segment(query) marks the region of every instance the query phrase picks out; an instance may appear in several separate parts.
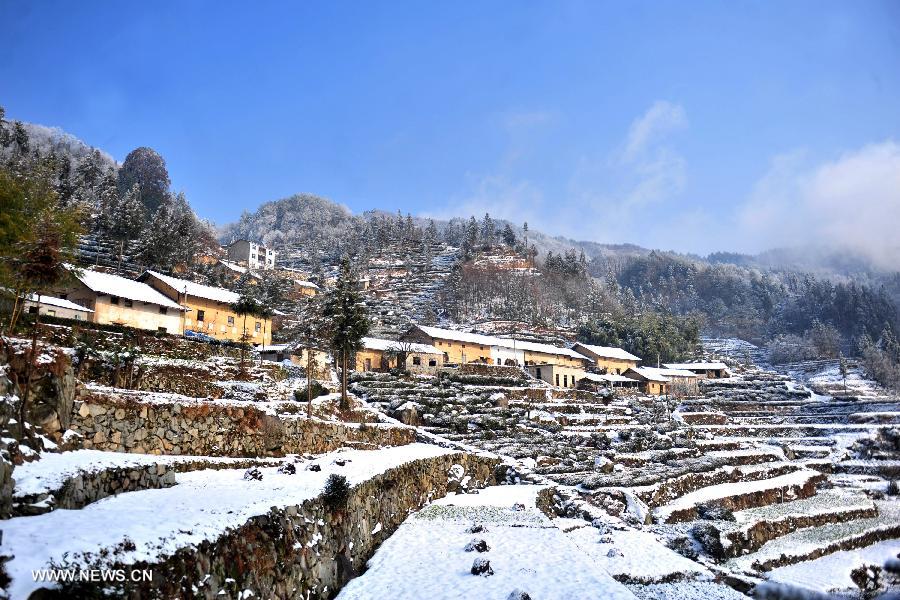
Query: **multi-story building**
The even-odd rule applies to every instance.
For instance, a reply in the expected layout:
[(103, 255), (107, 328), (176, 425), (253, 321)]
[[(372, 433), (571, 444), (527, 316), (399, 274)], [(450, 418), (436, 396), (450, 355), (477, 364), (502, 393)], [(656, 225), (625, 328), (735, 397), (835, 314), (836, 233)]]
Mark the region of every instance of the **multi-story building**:
[(241, 239), (234, 242), (227, 247), (226, 251), (228, 259), (241, 264), (252, 270), (257, 269), (267, 270), (275, 268), (275, 251), (258, 244), (245, 239)]

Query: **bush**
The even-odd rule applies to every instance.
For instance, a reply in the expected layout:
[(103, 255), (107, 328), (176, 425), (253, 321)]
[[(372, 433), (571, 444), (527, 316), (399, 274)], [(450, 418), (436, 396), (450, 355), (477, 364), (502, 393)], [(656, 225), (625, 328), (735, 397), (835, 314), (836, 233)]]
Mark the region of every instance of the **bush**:
[(331, 474), (328, 478), (325, 485), (323, 493), (323, 499), (326, 506), (333, 511), (345, 508), (349, 498), (350, 487), (345, 476), (336, 474)]
[[(314, 399), (330, 393), (318, 380), (313, 379), (311, 382), (312, 394), (312, 398)], [(299, 402), (305, 402), (308, 400), (307, 387), (305, 386), (294, 391), (295, 400)]]
[(889, 496), (896, 496), (900, 495), (900, 489), (898, 489), (898, 482), (895, 480), (891, 480), (888, 484), (886, 490), (886, 494)]
[(697, 523), (690, 530), (691, 535), (708, 555), (712, 558), (718, 560), (725, 558), (725, 551), (720, 539), (720, 532), (716, 527), (709, 523)]

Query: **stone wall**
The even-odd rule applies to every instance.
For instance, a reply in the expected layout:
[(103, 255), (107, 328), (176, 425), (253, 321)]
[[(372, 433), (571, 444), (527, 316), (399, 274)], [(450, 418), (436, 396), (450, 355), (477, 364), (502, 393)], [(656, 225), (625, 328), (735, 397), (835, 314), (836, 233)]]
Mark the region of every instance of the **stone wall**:
[(168, 465), (159, 464), (105, 469), (95, 472), (82, 472), (66, 480), (60, 488), (29, 496), (18, 496), (14, 498), (13, 516), (42, 514), (58, 508), (67, 509), (78, 509), (103, 498), (124, 492), (167, 487), (175, 484), (175, 475)]
[(365, 425), (318, 420), (309, 420), (301, 416), (269, 414), (252, 403), (245, 403), (201, 400), (178, 396), (151, 396), (133, 391), (83, 389), (77, 398), (71, 428), (83, 437), (82, 447), (101, 450), (156, 454), (178, 454), (245, 457), (328, 452), (343, 446), (370, 448), (408, 444), (415, 440), (415, 429), (378, 423)]
[(246, 524), (196, 548), (184, 549), (153, 564), (126, 565), (126, 569), (150, 569), (153, 581), (131, 584), (120, 592), (131, 598), (236, 598), (241, 591), (249, 590), (254, 598), (332, 598), (352, 578), (360, 574), (377, 547), (394, 532), (409, 514), (431, 500), (447, 494), (451, 466), (459, 464), (477, 487), (493, 483), (498, 459), (462, 453), (417, 460), (387, 471), (353, 488), (343, 509), (328, 509), (321, 496), (296, 506), (274, 508), (267, 514), (252, 518)]

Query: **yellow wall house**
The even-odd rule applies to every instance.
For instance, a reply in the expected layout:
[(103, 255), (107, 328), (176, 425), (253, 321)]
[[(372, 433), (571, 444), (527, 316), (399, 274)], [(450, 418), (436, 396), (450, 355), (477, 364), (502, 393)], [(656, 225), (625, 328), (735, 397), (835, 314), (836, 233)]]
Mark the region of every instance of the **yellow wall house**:
[(540, 379), (557, 387), (568, 388), (575, 388), (578, 380), (582, 379), (586, 374), (582, 368), (565, 365), (543, 363), (545, 364), (530, 364), (525, 367), (528, 372), (535, 378)]
[(580, 343), (576, 343), (572, 349), (592, 360), (597, 368), (606, 373), (620, 375), (629, 369), (637, 367), (641, 359), (620, 348), (599, 346)]
[(670, 378), (663, 375), (659, 369), (648, 367), (639, 367), (629, 369), (623, 375), (638, 381), (642, 392), (654, 395), (661, 395), (669, 393)]
[(70, 269), (75, 275), (72, 282), (55, 288), (54, 295), (60, 298), (90, 309), (90, 321), (101, 324), (114, 324), (152, 331), (157, 331), (179, 335), (183, 333), (182, 317), (184, 309), (178, 304), (144, 283), (111, 274), (85, 269), (80, 270)]
[(362, 341), (363, 348), (356, 353), (356, 371), (385, 371), (397, 368), (400, 355), (405, 354), (405, 369), (414, 373), (434, 373), (444, 365), (443, 355), (436, 347), (426, 344), (366, 337)]
[(400, 338), (405, 341), (414, 342), (434, 346), (443, 357), (445, 363), (454, 364), (463, 364), (477, 362), (488, 364), (497, 364), (492, 357), (492, 347), (496, 350), (499, 338), (477, 334), (426, 326), (414, 326)]
[[(239, 294), (220, 288), (198, 284), (190, 281), (169, 276), (153, 271), (146, 271), (139, 279), (170, 299), (177, 302), (188, 310), (184, 315), (184, 330), (199, 332), (222, 340), (241, 341), (245, 321), (243, 315), (239, 315), (231, 309), (231, 304), (238, 301)], [(248, 343), (268, 345), (271, 341), (272, 329), (271, 320), (247, 315), (246, 320)]]

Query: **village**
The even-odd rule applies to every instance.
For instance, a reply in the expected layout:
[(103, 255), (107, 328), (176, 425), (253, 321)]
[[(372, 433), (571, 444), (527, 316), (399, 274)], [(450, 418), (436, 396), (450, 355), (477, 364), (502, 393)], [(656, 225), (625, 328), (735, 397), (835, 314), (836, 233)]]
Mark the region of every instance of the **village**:
[[(347, 350), (290, 328), (287, 311), (246, 301), (247, 294), (148, 269), (130, 278), (96, 266), (66, 266), (69, 277), (24, 299), (25, 329), (3, 339), (4, 444), (2, 561), (8, 598), (90, 597), (93, 572), (139, 573), (146, 580), (122, 579), (106, 587), (116, 597), (289, 598), (717, 598), (872, 597), (897, 585), (894, 557), (900, 550), (897, 437), (900, 402), (861, 373), (836, 361), (773, 367), (746, 341), (708, 339), (694, 355), (676, 363), (553, 335), (494, 333), (446, 320), (438, 324), (403, 322), (385, 336), (361, 335)], [(309, 273), (281, 265), (274, 251), (240, 239), (223, 250), (210, 266), (238, 277), (281, 270), (297, 305), (355, 296), (351, 309), (390, 295), (393, 279), (338, 271), (313, 283)], [(44, 573), (74, 573), (72, 581), (34, 577)]]

